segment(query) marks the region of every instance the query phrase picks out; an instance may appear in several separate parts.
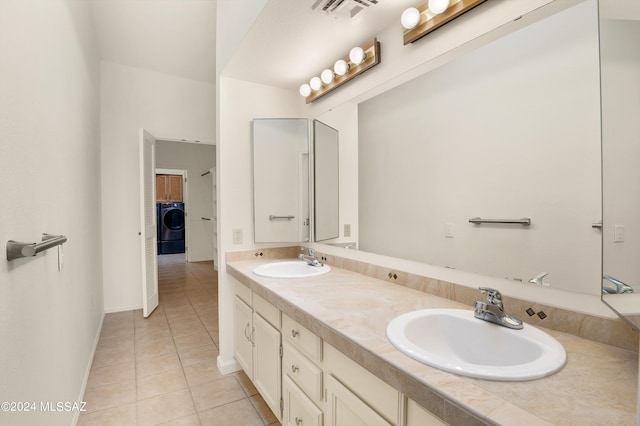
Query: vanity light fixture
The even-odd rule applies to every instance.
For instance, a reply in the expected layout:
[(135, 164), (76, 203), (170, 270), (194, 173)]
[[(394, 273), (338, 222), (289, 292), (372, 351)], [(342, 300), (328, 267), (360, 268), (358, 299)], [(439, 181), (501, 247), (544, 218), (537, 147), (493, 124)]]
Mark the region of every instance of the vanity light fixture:
[(301, 96), (306, 97), (310, 95), (312, 91), (310, 85), (305, 83), (306, 84), (302, 84), (299, 89), (299, 92)]
[(325, 69), (321, 72), (320, 77), (315, 76), (310, 80), (308, 84), (304, 84), (299, 88), (300, 95), (306, 99), (306, 103), (310, 103), (338, 87), (367, 70), (376, 65), (380, 62), (380, 46), (377, 37), (360, 46), (357, 46), (351, 49), (347, 57), (337, 60), (334, 64), (332, 68)]
[(327, 84), (328, 84), (332, 83), (335, 77), (335, 75), (333, 71), (329, 69), (324, 69), (326, 70), (323, 70), (320, 77), (322, 81), (322, 83)]
[(366, 58), (366, 54), (362, 48), (363, 47), (355, 47), (350, 51), (349, 56), (350, 62), (354, 64), (355, 65), (360, 65)]
[(401, 24), (406, 30), (410, 30), (416, 27), (420, 22), (421, 15), (419, 10), (415, 7), (411, 7), (406, 9), (401, 16)]
[(401, 17), (401, 23), (405, 29), (403, 35), (404, 45), (412, 43), (482, 3), (487, 0), (430, 0), (417, 8), (410, 8), (405, 10)]
[(336, 61), (334, 65), (334, 71), (337, 76), (344, 76), (347, 72), (349, 70), (349, 66), (347, 62), (345, 60), (341, 59), (337, 61)]
[(322, 82), (319, 77), (315, 76), (316, 77), (311, 78), (310, 83), (309, 82), (310, 87), (314, 92), (319, 91), (322, 87)]

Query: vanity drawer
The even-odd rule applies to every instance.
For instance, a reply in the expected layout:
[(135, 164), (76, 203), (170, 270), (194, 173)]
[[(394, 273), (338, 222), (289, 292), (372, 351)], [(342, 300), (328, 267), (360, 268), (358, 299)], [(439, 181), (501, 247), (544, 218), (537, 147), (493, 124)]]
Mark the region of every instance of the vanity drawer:
[(322, 359), (322, 341), (319, 336), (316, 335), (306, 328), (285, 314), (283, 314), (282, 323), (282, 333), (285, 339), (293, 344), (298, 349), (312, 360), (318, 362)]
[(285, 375), (283, 385), (283, 397), (285, 406), (283, 424), (286, 425), (313, 426), (323, 426), (323, 414), (321, 410), (317, 408), (290, 379)]
[(248, 287), (236, 280), (234, 280), (235, 282), (235, 292), (237, 296), (238, 297), (250, 306), (252, 306), (252, 292)]
[(253, 296), (253, 308), (255, 312), (256, 312), (274, 327), (279, 330), (281, 321), (280, 319), (281, 311), (270, 303), (260, 296), (254, 293)]
[(322, 388), (322, 371), (306, 357), (291, 346), (286, 343), (283, 348), (283, 353), (282, 368), (286, 373), (304, 392), (308, 396), (312, 399), (318, 402), (322, 400), (323, 393)]

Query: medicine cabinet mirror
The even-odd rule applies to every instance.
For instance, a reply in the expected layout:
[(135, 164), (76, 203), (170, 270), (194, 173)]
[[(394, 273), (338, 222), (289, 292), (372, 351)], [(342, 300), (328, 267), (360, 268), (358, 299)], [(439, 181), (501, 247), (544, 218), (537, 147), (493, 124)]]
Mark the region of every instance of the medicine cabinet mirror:
[(252, 125), (254, 196), (254, 242), (309, 242), (309, 135), (307, 119), (253, 119)]
[(339, 131), (320, 121), (313, 120), (314, 173), (314, 240), (319, 242), (339, 237)]

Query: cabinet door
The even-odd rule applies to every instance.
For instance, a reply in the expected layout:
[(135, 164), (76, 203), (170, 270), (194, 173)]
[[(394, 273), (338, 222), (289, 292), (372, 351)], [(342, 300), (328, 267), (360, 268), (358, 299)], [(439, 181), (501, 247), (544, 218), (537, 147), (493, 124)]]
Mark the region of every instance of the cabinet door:
[(168, 194), (166, 190), (166, 175), (156, 175), (156, 201), (161, 202), (167, 201), (168, 200), (167, 196)]
[(237, 361), (242, 367), (249, 378), (253, 379), (253, 349), (252, 336), (253, 332), (252, 321), (252, 308), (235, 296), (235, 319), (234, 324), (235, 346), (235, 357)]
[(327, 394), (327, 413), (328, 421), (327, 426), (390, 426), (392, 425), (374, 411), (354, 394), (331, 375), (328, 375), (326, 386)]
[(280, 356), (281, 336), (279, 331), (272, 326), (258, 314), (254, 312), (253, 317), (253, 323), (255, 331), (254, 338), (255, 345), (254, 358), (254, 371), (253, 382), (267, 404), (279, 420), (283, 417), (280, 409), (281, 391), (281, 361)]
[(285, 377), (283, 384), (284, 413), (283, 415), (282, 424), (286, 426), (323, 426), (323, 413), (315, 405), (294, 383), (289, 377)]
[(169, 201), (174, 202), (183, 202), (183, 184), (181, 175), (169, 175), (167, 183), (167, 189), (169, 196)]

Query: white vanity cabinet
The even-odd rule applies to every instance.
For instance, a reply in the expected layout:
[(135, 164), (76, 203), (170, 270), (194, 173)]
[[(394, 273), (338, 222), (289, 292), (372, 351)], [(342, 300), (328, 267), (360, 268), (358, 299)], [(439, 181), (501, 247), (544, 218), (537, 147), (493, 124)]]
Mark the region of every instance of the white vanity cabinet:
[(448, 425), (434, 415), (411, 399), (407, 399), (406, 412), (406, 426), (445, 426)]
[(391, 423), (388, 422), (339, 381), (332, 375), (328, 375), (326, 388), (327, 392), (327, 426), (391, 426)]
[(239, 282), (236, 282), (235, 315), (235, 358), (250, 378), (265, 401), (284, 426), (441, 426), (446, 424), (428, 411), (324, 341), (310, 330), (287, 315)]
[(325, 426), (370, 425), (401, 425), (402, 394), (386, 383), (331, 346), (324, 343), (324, 360), (323, 364), (326, 383), (326, 417)]
[(280, 319), (281, 312), (267, 301), (252, 292), (242, 284), (236, 282), (235, 317), (235, 355), (237, 360), (278, 419), (282, 420), (281, 401), (282, 397), (281, 348)]

